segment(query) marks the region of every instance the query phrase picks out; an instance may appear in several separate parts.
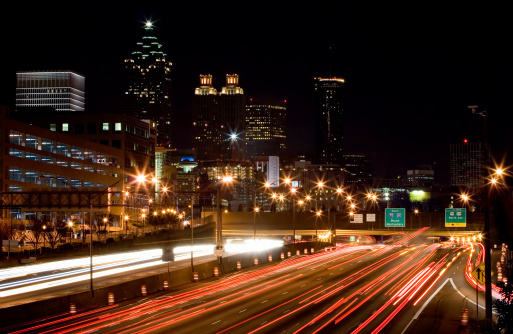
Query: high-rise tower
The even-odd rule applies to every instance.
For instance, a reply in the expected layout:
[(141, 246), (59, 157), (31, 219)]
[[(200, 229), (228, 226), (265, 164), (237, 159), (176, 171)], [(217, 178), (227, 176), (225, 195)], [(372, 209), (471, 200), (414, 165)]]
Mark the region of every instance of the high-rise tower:
[(239, 85), (239, 79), (238, 75), (226, 75), (226, 84), (219, 93), (212, 85), (212, 75), (200, 75), (200, 87), (196, 88), (193, 100), (193, 146), (197, 153), (197, 159), (201, 161), (210, 160), (241, 160), (245, 158), (247, 144), (245, 138), (246, 123), (245, 108), (246, 108), (244, 91)]
[(69, 71), (33, 71), (29, 72), (16, 72), (16, 108), (50, 107), (55, 109), (58, 112), (77, 112), (84, 111), (85, 107), (85, 77), (77, 73)]
[(485, 180), (485, 167), (486, 156), (484, 146), (479, 142), (475, 143), (471, 143), (466, 140), (463, 143), (450, 145), (450, 184), (454, 186), (458, 186), (466, 189), (471, 192), (477, 191), (483, 184), (483, 180)]
[(343, 89), (344, 79), (330, 78), (315, 78), (315, 150), (315, 157), (316, 163), (329, 164), (343, 164)]
[(282, 106), (266, 104), (255, 104), (251, 103), (246, 106), (246, 137), (248, 148), (248, 156), (252, 158), (259, 156), (282, 156), (286, 149), (286, 133), (285, 129), (286, 117), (286, 107)]
[(162, 46), (157, 40), (153, 31), (153, 26), (151, 22), (146, 22), (144, 29), (145, 33), (141, 40), (137, 44), (137, 49), (131, 53), (131, 56), (125, 60), (125, 89), (124, 87), (125, 112), (130, 115), (140, 119), (149, 119), (157, 122), (157, 146), (170, 147), (172, 142), (172, 99), (171, 62), (166, 61), (166, 54), (162, 51)]

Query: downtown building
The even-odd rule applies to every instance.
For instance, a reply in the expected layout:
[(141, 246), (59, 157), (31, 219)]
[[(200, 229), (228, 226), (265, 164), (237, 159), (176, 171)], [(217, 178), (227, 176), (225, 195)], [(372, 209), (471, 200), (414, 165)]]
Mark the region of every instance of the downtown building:
[(258, 156), (282, 156), (286, 151), (286, 107), (282, 106), (266, 104), (251, 104), (246, 105), (246, 137), (248, 153), (248, 158), (253, 160)]
[(15, 100), (16, 110), (35, 107), (43, 107), (52, 108), (61, 113), (80, 112), (85, 110), (85, 76), (71, 71), (25, 71), (16, 73), (16, 102)]
[(171, 71), (172, 63), (166, 60), (166, 55), (162, 50), (162, 45), (158, 42), (153, 30), (153, 26), (151, 22), (147, 22), (144, 27), (145, 33), (141, 40), (137, 43), (137, 47), (124, 62), (124, 78), (125, 82), (124, 93), (125, 113), (139, 119), (149, 119), (157, 123), (157, 146), (171, 147), (172, 143), (172, 88)]
[(239, 77), (236, 73), (231, 75), (226, 75), (226, 83), (219, 93), (214, 87), (212, 80), (212, 75), (200, 75), (200, 86), (195, 89), (193, 100), (193, 145), (198, 161), (227, 160), (240, 161), (245, 159), (247, 150), (246, 131), (246, 103), (243, 89), (239, 85)]
[(344, 79), (330, 78), (320, 78), (315, 78), (314, 101), (315, 125), (315, 163), (322, 164), (334, 164), (343, 165), (343, 91)]
[(486, 172), (485, 167), (486, 157), (484, 145), (479, 142), (470, 143), (466, 139), (463, 143), (453, 144), (450, 145), (450, 185), (459, 187), (463, 190), (467, 190), (471, 193), (475, 193), (484, 184)]

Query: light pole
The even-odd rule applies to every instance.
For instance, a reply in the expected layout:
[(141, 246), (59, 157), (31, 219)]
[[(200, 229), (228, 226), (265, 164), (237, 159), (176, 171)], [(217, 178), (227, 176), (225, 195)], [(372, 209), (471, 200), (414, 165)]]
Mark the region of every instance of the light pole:
[(255, 242), (256, 239), (256, 214), (259, 212), (260, 208), (258, 207), (254, 207), (254, 229), (253, 238)]
[[(42, 226), (43, 232), (43, 243), (44, 241), (43, 247), (44, 249), (45, 248), (46, 244), (45, 246), (46, 238), (46, 234), (45, 236), (47, 226), (45, 225)], [(41, 254), (42, 252), (43, 249), (41, 249)]]
[(222, 241), (222, 210), (221, 212), (222, 201), (221, 197), (222, 191), (222, 187), (225, 185), (230, 185), (233, 181), (233, 176), (225, 176), (220, 179), (220, 183), (217, 187), (217, 209), (216, 232), (216, 250), (215, 254), (218, 258), (219, 264), (222, 264), (222, 256), (224, 251)]
[(70, 238), (69, 241), (70, 239), (70, 244), (71, 246), (72, 230), (73, 223), (70, 219), (70, 221), (68, 221), (69, 234)]

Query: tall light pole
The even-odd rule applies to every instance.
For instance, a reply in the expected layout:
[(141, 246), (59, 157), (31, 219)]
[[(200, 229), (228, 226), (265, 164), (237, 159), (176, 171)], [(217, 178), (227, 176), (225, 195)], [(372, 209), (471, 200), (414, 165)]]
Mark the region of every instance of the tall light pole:
[(217, 187), (217, 209), (216, 232), (216, 250), (215, 254), (218, 258), (219, 264), (222, 264), (222, 256), (224, 251), (223, 247), (222, 238), (222, 214), (221, 207), (222, 201), (221, 197), (222, 193), (222, 187), (225, 185), (230, 185), (233, 181), (233, 176), (225, 176), (219, 180), (219, 184), (220, 183)]
[(255, 242), (256, 238), (256, 214), (259, 212), (260, 208), (258, 207), (254, 207), (254, 228), (253, 239)]

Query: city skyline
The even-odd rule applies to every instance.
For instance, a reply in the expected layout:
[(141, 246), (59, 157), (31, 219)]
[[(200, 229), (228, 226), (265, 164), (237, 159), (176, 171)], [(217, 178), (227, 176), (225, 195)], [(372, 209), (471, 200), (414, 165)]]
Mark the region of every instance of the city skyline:
[[(466, 137), (474, 141), (480, 140), (480, 118), (472, 114), (467, 105), (476, 105), (488, 111), (492, 152), (497, 155), (508, 154), (513, 139), (506, 126), (511, 122), (510, 107), (506, 101), (508, 72), (506, 47), (501, 43), (501, 36), (506, 37), (506, 23), (499, 9), (479, 8), (479, 21), (472, 19), (478, 8), (468, 7), (464, 10), (429, 8), (422, 13), (403, 16), (394, 12), (395, 8), (376, 8), (366, 11), (346, 5), (337, 14), (316, 6), (306, 10), (276, 6), (271, 11), (263, 4), (250, 12), (228, 8), (206, 6), (170, 8), (157, 6), (131, 9), (119, 8), (112, 4), (102, 4), (101, 11), (93, 1), (78, 12), (61, 8), (28, 7), (15, 25), (11, 18), (3, 30), (8, 36), (6, 48), (12, 51), (2, 56), (0, 104), (12, 106), (14, 102), (15, 71), (68, 69), (84, 75), (86, 79), (86, 111), (105, 111), (117, 107), (122, 89), (119, 79), (124, 60), (142, 34), (145, 19), (155, 21), (155, 34), (173, 66), (174, 109), (182, 116), (176, 120), (179, 128), (192, 130), (190, 115), (194, 91), (200, 74), (212, 74), (215, 87), (221, 87), (226, 74), (238, 74), (248, 99), (279, 101), (287, 100), (288, 128), (288, 148), (297, 154), (313, 149), (313, 104), (314, 76), (345, 78), (344, 145), (347, 153), (365, 153), (371, 157), (378, 177), (404, 173), (420, 164), (435, 164), (435, 179), (449, 173), (449, 145)], [(181, 136), (177, 146), (191, 147), (190, 134)], [(499, 160), (511, 160), (509, 156), (495, 156)]]

